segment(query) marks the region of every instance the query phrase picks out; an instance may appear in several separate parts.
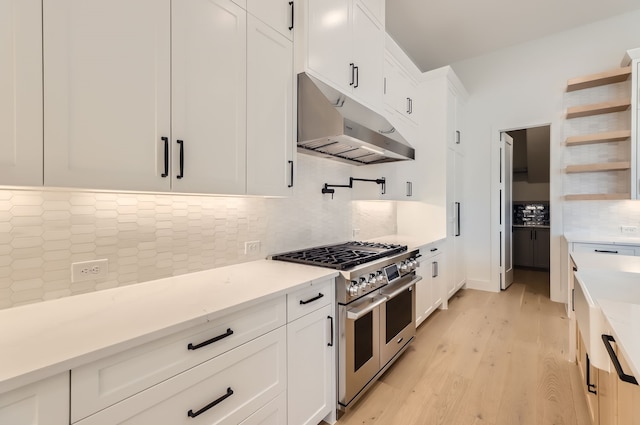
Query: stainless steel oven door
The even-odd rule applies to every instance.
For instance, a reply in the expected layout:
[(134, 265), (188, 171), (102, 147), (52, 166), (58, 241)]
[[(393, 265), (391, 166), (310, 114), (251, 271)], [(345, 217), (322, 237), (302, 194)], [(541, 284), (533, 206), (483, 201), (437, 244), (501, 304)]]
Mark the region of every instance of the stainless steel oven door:
[(405, 276), (400, 280), (382, 290), (382, 295), (388, 299), (380, 308), (381, 368), (385, 365), (414, 337), (416, 332), (415, 323), (415, 284), (423, 278), (412, 273)]
[(378, 372), (380, 368), (380, 327), (379, 323), (380, 315), (380, 307), (387, 299), (378, 295), (370, 297), (365, 297), (347, 306), (339, 305), (341, 324), (340, 334), (341, 336), (339, 366), (339, 403), (346, 407)]

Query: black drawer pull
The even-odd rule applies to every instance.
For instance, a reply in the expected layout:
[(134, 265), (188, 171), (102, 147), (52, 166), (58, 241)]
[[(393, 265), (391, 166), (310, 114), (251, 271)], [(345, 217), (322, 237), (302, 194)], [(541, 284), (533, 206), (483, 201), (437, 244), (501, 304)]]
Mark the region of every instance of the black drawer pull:
[(611, 342), (615, 342), (615, 340), (612, 336), (604, 334), (601, 336), (606, 349), (620, 379), (625, 382), (636, 385), (638, 385), (638, 382), (634, 376), (626, 374), (623, 370), (619, 360), (616, 354), (611, 345)]
[(333, 321), (333, 317), (331, 316), (327, 316), (327, 319), (330, 320), (331, 337), (330, 341), (327, 345), (331, 347), (334, 345), (334, 338)]
[(312, 298), (307, 300), (300, 300), (300, 305), (304, 305), (315, 301), (319, 299), (324, 297), (324, 294), (320, 293), (319, 292), (318, 296)]
[(226, 393), (226, 394), (215, 400), (206, 406), (199, 410), (194, 413), (193, 410), (189, 410), (188, 413), (188, 417), (193, 418), (194, 418), (205, 412), (220, 403), (234, 394), (233, 390), (229, 387), (228, 386)]
[(288, 163), (290, 167), (290, 184), (288, 184), (289, 189), (290, 188), (294, 186), (294, 161), (290, 160), (289, 159)]
[(164, 171), (161, 175), (162, 178), (166, 178), (168, 176), (169, 170), (169, 142), (168, 137), (161, 137), (161, 139), (164, 143)]
[(188, 344), (188, 349), (191, 350), (195, 350), (211, 344), (221, 340), (232, 335), (233, 335), (234, 331), (230, 328), (229, 327), (225, 333), (217, 336), (213, 338), (198, 344), (194, 345), (191, 343)]
[(605, 253), (618, 254), (618, 251), (616, 250), (600, 250), (596, 249), (593, 251), (600, 253)]
[(586, 359), (585, 378), (585, 383), (587, 387), (587, 391), (597, 396), (596, 385), (591, 383), (591, 364), (590, 359), (588, 354), (585, 355)]
[(290, 31), (293, 30), (294, 26), (294, 3), (293, 1), (289, 1), (288, 5), (289, 4), (291, 12), (291, 24), (288, 28)]
[(179, 155), (179, 173), (176, 177), (178, 178), (176, 179), (182, 179), (184, 176), (184, 141), (182, 140), (177, 140), (177, 142), (180, 148)]

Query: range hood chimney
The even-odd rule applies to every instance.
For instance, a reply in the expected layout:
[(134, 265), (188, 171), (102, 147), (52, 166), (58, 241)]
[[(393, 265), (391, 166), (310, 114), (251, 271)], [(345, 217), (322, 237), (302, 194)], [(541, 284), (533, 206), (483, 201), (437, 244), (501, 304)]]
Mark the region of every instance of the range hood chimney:
[(415, 151), (385, 118), (333, 88), (306, 73), (300, 73), (298, 77), (298, 151), (355, 165), (376, 164), (380, 163), (415, 159)]

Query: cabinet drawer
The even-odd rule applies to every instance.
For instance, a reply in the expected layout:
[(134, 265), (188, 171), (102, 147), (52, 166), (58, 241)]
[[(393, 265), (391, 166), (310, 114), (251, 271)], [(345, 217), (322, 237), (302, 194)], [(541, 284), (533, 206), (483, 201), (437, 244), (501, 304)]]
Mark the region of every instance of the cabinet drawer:
[(286, 393), (282, 393), (273, 400), (246, 419), (239, 425), (282, 425), (287, 423), (287, 414)]
[(112, 425), (116, 424), (139, 425), (153, 424), (190, 425), (239, 424), (275, 397), (286, 390), (286, 327), (281, 327), (271, 332), (135, 395), (78, 422), (79, 425)]
[(330, 279), (324, 281), (318, 282), (292, 293), (287, 294), (287, 318), (289, 322), (318, 309), (332, 303), (332, 299), (334, 279)]
[(607, 254), (628, 255), (632, 256), (635, 255), (635, 251), (634, 247), (630, 246), (611, 245), (605, 244), (576, 243), (575, 243), (573, 245), (573, 252), (580, 253), (584, 253), (591, 252)]
[(286, 305), (284, 296), (269, 301), (198, 326), (157, 340), (72, 370), (71, 375), (71, 419), (75, 422), (214, 357), (285, 324), (286, 320)]

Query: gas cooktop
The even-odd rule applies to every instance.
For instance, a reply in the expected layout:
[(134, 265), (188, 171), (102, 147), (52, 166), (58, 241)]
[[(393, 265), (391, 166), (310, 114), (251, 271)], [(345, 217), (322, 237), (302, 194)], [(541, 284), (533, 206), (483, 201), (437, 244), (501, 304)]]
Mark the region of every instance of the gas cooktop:
[(273, 259), (323, 267), (339, 270), (346, 270), (359, 265), (390, 256), (407, 250), (407, 246), (391, 244), (355, 241), (351, 241), (335, 245), (330, 245), (289, 252), (275, 255), (271, 257)]

